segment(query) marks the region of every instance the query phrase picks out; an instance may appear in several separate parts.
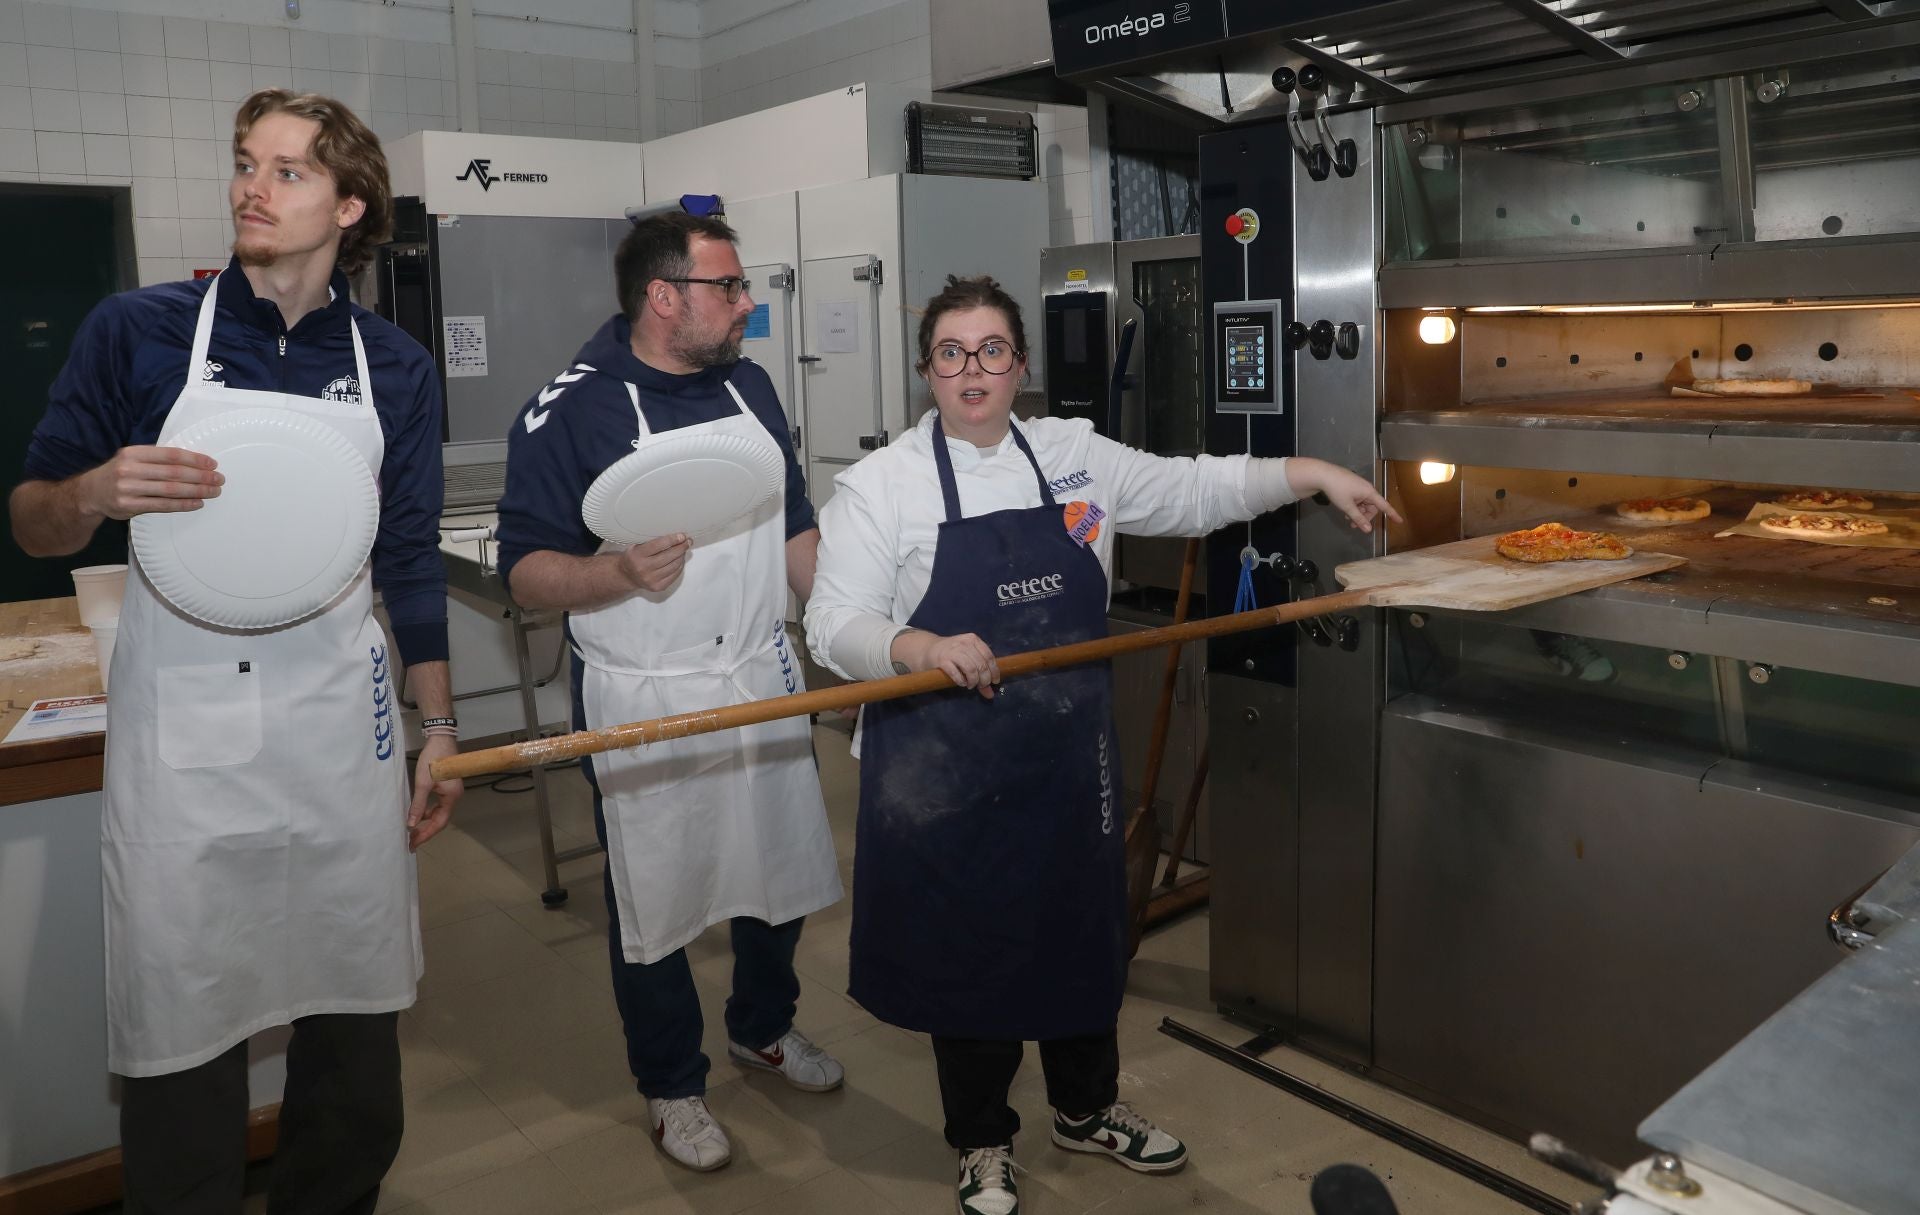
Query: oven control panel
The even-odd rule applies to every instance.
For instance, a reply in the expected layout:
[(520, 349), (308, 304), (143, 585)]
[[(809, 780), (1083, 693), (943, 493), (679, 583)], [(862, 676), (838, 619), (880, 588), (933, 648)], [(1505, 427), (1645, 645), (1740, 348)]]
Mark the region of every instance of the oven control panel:
[(1281, 304), (1278, 300), (1254, 301), (1217, 301), (1212, 308), (1212, 348), (1215, 356), (1218, 393), (1214, 406), (1217, 413), (1282, 414), (1284, 410), (1279, 358), (1284, 339), (1280, 331)]

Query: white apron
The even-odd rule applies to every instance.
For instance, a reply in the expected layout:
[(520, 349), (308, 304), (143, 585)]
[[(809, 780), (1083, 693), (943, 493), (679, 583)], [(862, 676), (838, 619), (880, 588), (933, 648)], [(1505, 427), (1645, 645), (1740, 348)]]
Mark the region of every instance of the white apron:
[[(110, 1071), (129, 1076), (159, 1075), (198, 1066), (260, 1030), (315, 1013), (374, 1013), (410, 1006), (421, 969), (414, 863), (407, 846), (405, 757), (385, 636), (372, 616), (369, 566), (326, 607), (294, 624), (266, 630), (221, 630), (181, 614), (156, 593), (135, 556), (128, 580), (111, 674), (102, 846)], [(298, 411), (331, 425), (353, 444), (377, 479), (385, 447), (357, 325), (352, 334), (361, 401), (352, 403), (218, 386), (203, 380), (218, 291), (216, 279), (201, 305), (185, 388), (162, 426), (161, 445), (189, 425), (231, 410), (266, 407)]]
[[(594, 775), (602, 793), (624, 958), (648, 964), (674, 953), (714, 923), (744, 915), (779, 924), (821, 909), (843, 897), (838, 868), (812, 752), (809, 722), (805, 716), (594, 756)], [(802, 677), (785, 632), (786, 578), (784, 495), (778, 494), (751, 515), (692, 547), (683, 577), (665, 593), (638, 592), (599, 609), (570, 613), (572, 641), (583, 662), (582, 701), (587, 729), (779, 696), (802, 690)], [(738, 414), (671, 433), (707, 431), (775, 444), (729, 381)], [(653, 440), (633, 385), (627, 385), (638, 428), (636, 450)]]

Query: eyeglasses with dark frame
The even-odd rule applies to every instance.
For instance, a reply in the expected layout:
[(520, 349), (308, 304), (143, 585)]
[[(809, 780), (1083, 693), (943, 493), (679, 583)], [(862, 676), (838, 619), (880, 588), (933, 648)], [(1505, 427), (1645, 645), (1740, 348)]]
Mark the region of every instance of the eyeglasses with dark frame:
[(964, 372), (968, 358), (973, 358), (983, 373), (1002, 376), (1012, 370), (1018, 354), (1011, 343), (1000, 339), (991, 339), (975, 350), (969, 350), (955, 342), (938, 343), (933, 348), (929, 364), (934, 374), (942, 378), (952, 378)]
[(724, 289), (727, 304), (737, 303), (746, 289), (748, 280), (735, 276), (714, 278), (683, 277), (667, 278), (660, 280), (677, 284), (702, 284), (718, 286)]

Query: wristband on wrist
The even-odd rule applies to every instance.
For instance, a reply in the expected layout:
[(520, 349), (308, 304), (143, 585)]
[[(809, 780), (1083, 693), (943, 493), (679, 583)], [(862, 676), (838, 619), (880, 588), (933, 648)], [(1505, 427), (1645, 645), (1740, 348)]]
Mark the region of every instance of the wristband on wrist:
[(444, 727), (457, 729), (458, 723), (455, 717), (423, 717), (421, 723), (423, 729), (437, 727)]

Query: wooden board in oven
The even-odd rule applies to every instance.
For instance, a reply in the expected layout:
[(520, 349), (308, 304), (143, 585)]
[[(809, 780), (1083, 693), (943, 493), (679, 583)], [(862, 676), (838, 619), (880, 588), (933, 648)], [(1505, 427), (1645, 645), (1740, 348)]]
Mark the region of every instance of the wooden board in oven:
[(1444, 610), (1504, 611), (1649, 575), (1685, 564), (1685, 557), (1639, 549), (1624, 560), (1527, 564), (1502, 557), (1494, 550), (1498, 536), (1490, 535), (1338, 566), (1334, 574), (1342, 585), (1351, 589), (1382, 588), (1371, 600), (1374, 606), (1418, 606)]

